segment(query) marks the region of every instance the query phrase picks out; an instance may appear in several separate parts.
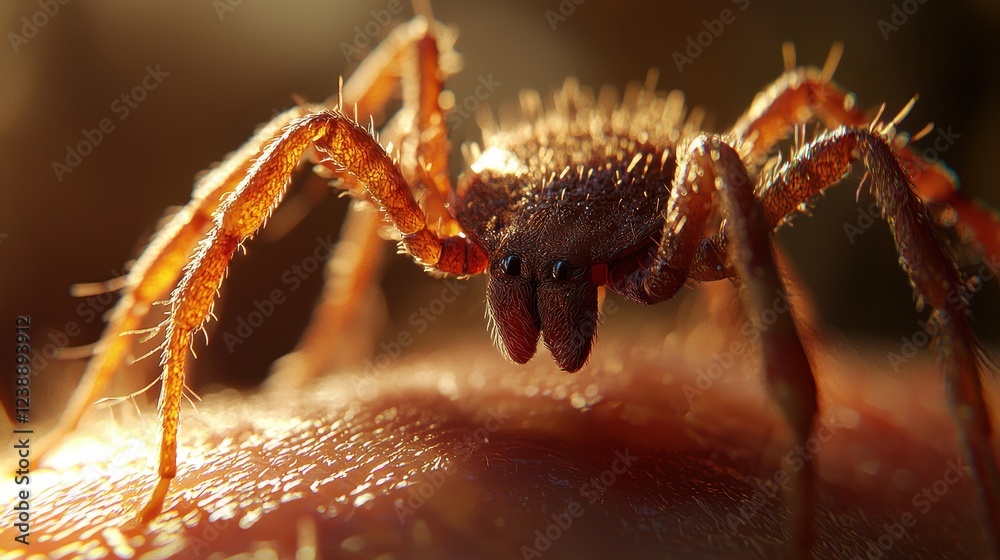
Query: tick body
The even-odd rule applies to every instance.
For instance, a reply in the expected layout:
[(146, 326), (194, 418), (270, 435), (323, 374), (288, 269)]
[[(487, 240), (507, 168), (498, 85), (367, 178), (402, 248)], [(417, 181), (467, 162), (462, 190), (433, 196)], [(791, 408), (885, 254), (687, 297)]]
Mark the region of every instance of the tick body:
[[(672, 141), (680, 132), (683, 108), (677, 96), (670, 100), (653, 96), (651, 91), (637, 92), (631, 105), (601, 105), (571, 82), (559, 95), (559, 109), (515, 123), (505, 123), (485, 132), (485, 150), (478, 154), (467, 173), (459, 180), (454, 205), (456, 217), (469, 237), (490, 255), (487, 302), (500, 349), (516, 363), (525, 363), (534, 355), (540, 334), (561, 369), (577, 372), (589, 357), (598, 316), (598, 287), (605, 284), (614, 291), (616, 281), (650, 261), (663, 230), (663, 213), (676, 166)], [(526, 113), (541, 105), (541, 99), (530, 95), (524, 99)], [(632, 122), (647, 123), (645, 128), (633, 126)], [(674, 117), (665, 119), (659, 109)]]

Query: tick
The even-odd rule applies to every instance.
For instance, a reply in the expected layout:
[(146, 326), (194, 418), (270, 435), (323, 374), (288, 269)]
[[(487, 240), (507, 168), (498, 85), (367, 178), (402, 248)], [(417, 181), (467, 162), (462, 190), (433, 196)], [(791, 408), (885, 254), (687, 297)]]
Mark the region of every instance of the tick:
[[(336, 251), (342, 265), (329, 281), (335, 295), (323, 301), (314, 321), (343, 331), (358, 302), (349, 295), (375, 275), (374, 259), (362, 249), (377, 245), (382, 216), (392, 223), (400, 248), (433, 275), (460, 277), (488, 274), (486, 300), (490, 328), (500, 352), (519, 365), (532, 359), (541, 340), (561, 369), (572, 373), (585, 365), (591, 352), (606, 291), (644, 305), (671, 299), (685, 284), (731, 279), (740, 285), (743, 303), (750, 317), (764, 313), (784, 288), (769, 246), (772, 233), (857, 163), (866, 171), (858, 189), (870, 189), (892, 233), (901, 265), (936, 328), (947, 388), (972, 472), (988, 513), (995, 543), (1000, 532), (1000, 488), (982, 387), (976, 340), (968, 322), (968, 284), (943, 240), (946, 232), (976, 251), (995, 238), (996, 220), (969, 204), (956, 205), (958, 221), (931, 218), (926, 205), (954, 195), (955, 177), (943, 164), (927, 162), (907, 147), (908, 137), (895, 130), (910, 106), (888, 121), (855, 108), (852, 97), (831, 81), (840, 52), (836, 47), (823, 69), (797, 67), (791, 49), (786, 49), (786, 71), (755, 98), (747, 110), (726, 133), (703, 132), (698, 112), (686, 110), (680, 92), (658, 93), (654, 75), (618, 96), (606, 89), (597, 93), (570, 80), (547, 101), (535, 92), (522, 93), (518, 114), (483, 124), (482, 144), (465, 144), (466, 170), (454, 183), (448, 173), (451, 147), (445, 126), (454, 104), (442, 85), (455, 70), (452, 34), (424, 11), (392, 31), (325, 104), (303, 104), (281, 113), (197, 182), (191, 200), (164, 224), (125, 277), (104, 287), (122, 291), (81, 383), (49, 444), (68, 434), (129, 353), (134, 340), (120, 335), (138, 330), (155, 302), (169, 296), (167, 319), (149, 336), (162, 335), (159, 482), (138, 517), (146, 524), (160, 513), (176, 471), (177, 436), (187, 357), (195, 335), (204, 328), (232, 257), (278, 207), (296, 170), (307, 164), (360, 202)], [(795, 445), (805, 445), (818, 415), (816, 383), (791, 316), (779, 314), (761, 337), (759, 351), (766, 385), (795, 435)], [(816, 467), (809, 462), (789, 476), (789, 551), (799, 558), (810, 555)], [(297, 352), (312, 364), (325, 364), (332, 346), (307, 337)], [(365, 120), (385, 107), (397, 90), (403, 105), (377, 133)], [(782, 159), (777, 148), (794, 136), (793, 152)], [(809, 123), (820, 130), (811, 140), (798, 134)]]

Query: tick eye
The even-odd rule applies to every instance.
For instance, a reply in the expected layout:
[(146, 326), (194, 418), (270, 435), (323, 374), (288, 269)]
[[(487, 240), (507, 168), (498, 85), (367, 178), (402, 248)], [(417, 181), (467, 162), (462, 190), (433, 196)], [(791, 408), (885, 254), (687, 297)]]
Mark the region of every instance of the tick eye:
[(568, 261), (562, 260), (558, 260), (553, 265), (551, 275), (553, 280), (562, 281), (569, 279), (572, 271), (572, 266)]
[(505, 274), (511, 276), (517, 276), (520, 274), (521, 262), (520, 258), (515, 254), (510, 254), (502, 259), (500, 263), (501, 271)]

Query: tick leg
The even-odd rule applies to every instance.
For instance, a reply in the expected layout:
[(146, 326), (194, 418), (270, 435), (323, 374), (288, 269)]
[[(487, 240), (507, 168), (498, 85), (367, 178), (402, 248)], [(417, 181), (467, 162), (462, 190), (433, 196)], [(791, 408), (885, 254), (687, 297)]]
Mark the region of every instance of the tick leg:
[[(742, 297), (749, 316), (759, 317), (772, 308), (775, 296), (786, 293), (777, 273), (769, 243), (770, 228), (763, 211), (754, 196), (753, 185), (739, 156), (734, 149), (716, 137), (704, 135), (693, 141), (679, 163), (665, 214), (665, 226), (662, 241), (652, 264), (617, 282), (612, 281), (611, 288), (639, 302), (650, 303), (671, 297), (687, 279), (690, 266), (701, 243), (705, 225), (716, 190), (726, 217), (726, 228), (733, 242), (727, 245), (729, 267), (743, 283)], [(761, 333), (761, 355), (768, 388), (792, 429), (795, 445), (804, 446), (811, 433), (817, 409), (816, 385), (790, 313), (775, 313), (776, 321)], [(790, 490), (784, 497), (791, 511), (793, 541), (790, 546), (797, 558), (809, 558), (812, 545), (812, 521), (814, 513), (816, 480), (815, 467), (809, 461), (800, 469), (789, 472)]]
[[(827, 128), (835, 129), (841, 126), (864, 128), (872, 121), (871, 116), (856, 108), (852, 97), (830, 81), (833, 67), (821, 70), (814, 68), (799, 68), (786, 72), (756, 96), (749, 110), (739, 119), (729, 133), (744, 140), (740, 150), (743, 158), (755, 166), (761, 163), (780, 141), (788, 138), (797, 125), (817, 119)], [(895, 142), (895, 151), (913, 182), (916, 192), (925, 203), (933, 202), (953, 208), (958, 216), (954, 223), (940, 223), (943, 228), (955, 227), (961, 239), (970, 239), (982, 245), (982, 251), (989, 255), (1000, 253), (1000, 219), (997, 214), (963, 197), (957, 190), (958, 181), (954, 173), (940, 161), (929, 161), (901, 142)], [(935, 141), (953, 142), (946, 130), (939, 133)]]
[[(359, 358), (372, 337), (375, 326), (372, 307), (377, 279), (386, 253), (378, 232), (382, 227), (381, 217), (368, 205), (356, 204), (346, 218), (336, 247), (327, 264), (325, 285), (309, 324), (295, 349), (275, 363), (267, 383), (270, 388), (283, 389), (298, 387), (340, 365)], [(456, 56), (451, 50), (452, 39), (437, 23), (425, 28), (423, 35), (413, 36), (405, 57), (401, 52), (398, 72), (402, 86), (403, 106), (381, 133), (379, 140), (401, 146), (398, 165), (409, 184), (424, 184), (422, 204), (429, 225), (437, 228), (437, 234), (454, 235), (461, 230), (444, 205), (446, 195), (451, 189), (448, 173), (448, 143), (439, 99), (444, 80), (450, 73), (449, 67), (442, 67), (438, 60)]]
[[(731, 237), (729, 262), (743, 285), (742, 298), (749, 317), (761, 318), (769, 313), (777, 319), (769, 326), (762, 329), (760, 338), (762, 362), (769, 391), (792, 429), (796, 449), (805, 449), (812, 432), (818, 408), (815, 379), (790, 313), (774, 309), (775, 301), (787, 302), (787, 293), (779, 277), (770, 245), (770, 230), (759, 202), (755, 198), (747, 172), (737, 153), (729, 145), (721, 144), (711, 154), (721, 172), (715, 182), (726, 220), (726, 227)], [(817, 483), (815, 462), (809, 459), (796, 468), (783, 462), (781, 466), (790, 482), (783, 497), (790, 510), (788, 530), (793, 539), (788, 549), (792, 558), (801, 559), (811, 558), (814, 535), (813, 521), (816, 504)]]
[(160, 450), (159, 481), (151, 499), (140, 514), (140, 522), (147, 523), (160, 512), (171, 479), (176, 475), (176, 438), (184, 380), (184, 365), (194, 332), (202, 328), (209, 315), (229, 262), (239, 245), (254, 235), (284, 195), (290, 177), (306, 150), (313, 146), (358, 180), (403, 235), (403, 245), (418, 262), (441, 271), (456, 274), (470, 274), (482, 271), (486, 265), (486, 256), (463, 236), (441, 238), (428, 229), (425, 217), (400, 171), (370, 131), (336, 111), (324, 111), (293, 121), (277, 140), (266, 148), (234, 191), (225, 197), (213, 217), (213, 226), (184, 270), (184, 275), (172, 294), (161, 363), (163, 367), (160, 412), (163, 428)]
[(131, 352), (134, 339), (126, 334), (141, 327), (153, 302), (160, 300), (175, 283), (182, 267), (211, 222), (211, 216), (218, 205), (221, 194), (233, 190), (245, 174), (251, 160), (259, 151), (262, 145), (279, 133), (283, 126), (306, 113), (306, 108), (296, 107), (285, 112), (263, 127), (237, 151), (230, 154), (224, 162), (204, 175), (196, 184), (191, 200), (164, 223), (125, 276), (120, 281), (122, 294), (112, 311), (104, 332), (95, 346), (93, 354), (79, 383), (57, 424), (40, 443), (37, 452), (39, 461), (75, 429), (84, 414), (107, 387), (115, 373)]
[(940, 343), (948, 395), (953, 409), (960, 439), (971, 466), (972, 473), (981, 491), (995, 553), (1000, 554), (1000, 472), (991, 442), (992, 432), (989, 415), (984, 400), (976, 338), (968, 322), (968, 294), (958, 269), (937, 238), (925, 206), (913, 191), (910, 179), (888, 140), (876, 129), (843, 127), (823, 134), (800, 150), (793, 159), (779, 168), (762, 187), (759, 194), (767, 222), (772, 228), (798, 206), (841, 178), (855, 159), (860, 159), (869, 173), (871, 189), (891, 230), (900, 258), (899, 263), (909, 278), (919, 302), (931, 305), (931, 321), (937, 331), (935, 337)]
[[(833, 69), (798, 68), (786, 72), (756, 96), (750, 108), (734, 125), (728, 134), (741, 139), (741, 155), (751, 163), (751, 169), (757, 170), (778, 143), (790, 136), (795, 126), (816, 119), (833, 130), (841, 126), (864, 128), (871, 122), (871, 116), (856, 108), (852, 97), (830, 81)], [(925, 160), (909, 146), (896, 142), (893, 147), (910, 179), (917, 195), (926, 203), (934, 203), (954, 209), (956, 220), (937, 223), (944, 229), (955, 228), (961, 242), (978, 245), (977, 252), (988, 255), (1000, 254), (1000, 217), (994, 212), (964, 198), (957, 190), (958, 178), (944, 163)], [(714, 280), (731, 277), (733, 273), (725, 267), (725, 233), (701, 242), (691, 272), (692, 277), (701, 281)]]
[(426, 188), (421, 201), (427, 215), (429, 224), (441, 235), (454, 235), (462, 230), (447, 208), (446, 204), (453, 191), (449, 175), (449, 160), (450, 148), (444, 115), (439, 103), (446, 74), (443, 69), (441, 58), (448, 53), (439, 43), (450, 43), (453, 39), (446, 37), (441, 38), (429, 34), (417, 42), (415, 55), (417, 60), (415, 70), (419, 76), (403, 81), (404, 102), (417, 107), (416, 129), (407, 141), (416, 143), (416, 169), (420, 183)]
[[(231, 192), (245, 175), (253, 160), (267, 143), (279, 135), (282, 129), (293, 120), (322, 109), (334, 107), (339, 101), (340, 95), (329, 98), (325, 105), (295, 107), (282, 113), (263, 126), (242, 147), (228, 155), (220, 165), (207, 172), (196, 184), (190, 201), (163, 224), (126, 275), (114, 284), (121, 284), (121, 297), (111, 312), (108, 322), (83, 375), (58, 423), (39, 444), (37, 452), (39, 460), (58, 445), (76, 426), (95, 400), (104, 392), (113, 376), (131, 353), (135, 338), (125, 334), (141, 328), (152, 303), (160, 300), (175, 285), (183, 267), (211, 223), (211, 217), (223, 194)], [(343, 97), (355, 101), (363, 115), (378, 112), (390, 101), (399, 81), (399, 65), (406, 59), (408, 48), (427, 33), (428, 26), (420, 17), (396, 28), (373, 50), (342, 88)]]
[(675, 171), (670, 194), (664, 213), (664, 225), (662, 239), (652, 263), (648, 267), (628, 268), (622, 272), (613, 267), (609, 272), (608, 283), (610, 289), (638, 303), (651, 304), (667, 300), (674, 296), (688, 279), (688, 272), (697, 248), (702, 241), (705, 225), (711, 211), (715, 189), (716, 167), (708, 155), (709, 145), (718, 144), (717, 139), (704, 135), (695, 139), (681, 158)]

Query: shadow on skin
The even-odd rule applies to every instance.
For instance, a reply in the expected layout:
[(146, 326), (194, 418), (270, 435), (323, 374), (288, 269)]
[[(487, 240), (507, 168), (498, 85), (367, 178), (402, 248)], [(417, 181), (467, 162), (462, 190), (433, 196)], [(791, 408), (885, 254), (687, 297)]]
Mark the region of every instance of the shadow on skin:
[[(818, 431), (814, 448), (787, 455), (790, 436), (765, 397), (761, 383), (737, 360), (722, 377), (697, 385), (696, 371), (711, 362), (710, 352), (693, 357), (669, 343), (646, 345), (622, 338), (601, 341), (590, 366), (576, 374), (561, 373), (544, 354), (527, 366), (514, 367), (483, 347), (394, 364), (376, 377), (341, 376), (295, 394), (242, 395), (232, 390), (209, 396), (196, 412), (184, 410), (178, 473), (162, 515), (146, 530), (129, 525), (154, 483), (157, 435), (152, 413), (137, 425), (90, 424), (32, 476), (33, 518), (30, 552), (59, 558), (55, 551), (140, 558), (151, 549), (183, 558), (209, 558), (273, 549), (280, 558), (313, 552), (324, 558), (773, 558), (782, 551), (784, 509), (778, 485), (781, 462), (818, 461), (821, 484), (817, 553), (820, 558), (979, 558), (985, 555), (984, 519), (972, 481), (965, 472), (940, 382), (930, 361), (901, 376), (879, 375), (885, 360), (847, 363), (828, 353), (814, 354), (820, 381), (822, 436)], [(2, 532), (4, 546), (14, 541), (9, 523)]]

